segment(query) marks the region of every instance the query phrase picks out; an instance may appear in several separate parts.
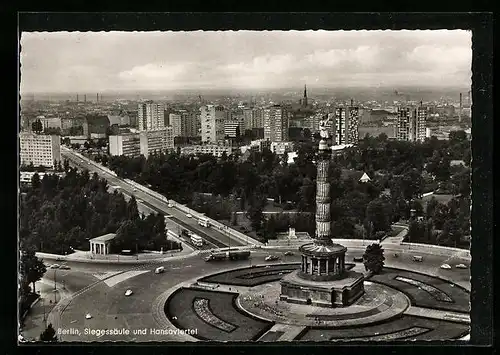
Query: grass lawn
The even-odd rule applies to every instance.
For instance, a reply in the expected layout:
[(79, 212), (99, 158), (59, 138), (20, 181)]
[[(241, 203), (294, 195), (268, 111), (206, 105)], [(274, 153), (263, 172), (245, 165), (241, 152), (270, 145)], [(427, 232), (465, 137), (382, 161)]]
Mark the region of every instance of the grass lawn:
[[(448, 282), (435, 277), (425, 275), (412, 272), (388, 268), (384, 268), (381, 274), (371, 276), (370, 281), (381, 283), (399, 290), (404, 293), (410, 298), (412, 305), (443, 310), (463, 312), (469, 312), (470, 295), (468, 292), (457, 285), (453, 286)], [(450, 302), (441, 301), (431, 294), (423, 289), (419, 289), (418, 286), (394, 279), (398, 276), (414, 280), (432, 286), (453, 300)]]
[[(295, 339), (302, 341), (324, 341), (333, 340), (352, 339), (370, 341), (389, 341), (398, 339), (403, 340), (434, 340), (455, 339), (464, 336), (469, 330), (469, 325), (457, 323), (411, 316), (402, 316), (404, 317), (378, 325), (355, 327), (339, 329), (340, 328), (309, 328), (300, 339)], [(415, 330), (412, 336), (407, 337), (412, 331), (408, 332), (409, 329)]]
[(261, 284), (280, 280), (285, 274), (294, 271), (300, 267), (300, 263), (296, 263), (292, 264), (286, 264), (270, 265), (267, 267), (254, 267), (230, 271), (208, 276), (198, 281), (239, 286), (253, 287)]
[[(256, 340), (272, 327), (274, 323), (255, 319), (238, 310), (235, 301), (238, 294), (222, 292), (214, 292), (202, 290), (188, 289), (183, 288), (172, 295), (166, 303), (165, 308), (166, 315), (175, 326), (181, 329), (194, 329), (198, 331), (196, 337), (203, 340), (222, 341), (249, 341)], [(211, 317), (219, 319), (223, 323), (229, 325), (230, 331), (225, 331), (209, 323), (201, 318), (195, 311), (193, 305), (195, 298), (207, 299), (211, 313)]]
[(398, 226), (391, 226), (391, 231), (388, 237), (396, 237), (399, 233), (405, 229), (404, 227)]

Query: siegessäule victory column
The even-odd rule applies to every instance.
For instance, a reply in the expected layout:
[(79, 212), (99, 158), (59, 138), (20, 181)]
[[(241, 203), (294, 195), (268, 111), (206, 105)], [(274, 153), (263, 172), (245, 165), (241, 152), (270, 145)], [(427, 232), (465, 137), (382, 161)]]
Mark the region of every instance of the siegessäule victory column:
[(329, 171), (331, 156), (331, 151), (328, 144), (329, 134), (327, 127), (328, 119), (320, 121), (320, 138), (317, 165), (316, 222), (316, 234), (313, 243), (302, 245), (299, 249), (302, 255), (301, 269), (286, 275), (281, 281), (281, 292), (280, 299), (291, 303), (306, 304), (324, 307), (341, 307), (350, 305), (358, 299), (364, 292), (363, 277), (361, 273), (345, 270), (345, 254), (348, 248), (332, 242), (330, 206), (331, 204), (330, 193)]

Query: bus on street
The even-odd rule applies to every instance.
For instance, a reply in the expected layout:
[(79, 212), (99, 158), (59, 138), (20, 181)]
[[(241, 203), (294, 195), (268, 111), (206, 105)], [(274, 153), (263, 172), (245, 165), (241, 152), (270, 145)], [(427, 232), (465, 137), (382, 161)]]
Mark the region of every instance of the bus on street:
[(198, 221), (198, 224), (204, 227), (210, 227), (209, 219), (206, 217), (200, 217)]
[(195, 234), (191, 234), (191, 241), (195, 246), (199, 247), (203, 246), (204, 242), (203, 238)]

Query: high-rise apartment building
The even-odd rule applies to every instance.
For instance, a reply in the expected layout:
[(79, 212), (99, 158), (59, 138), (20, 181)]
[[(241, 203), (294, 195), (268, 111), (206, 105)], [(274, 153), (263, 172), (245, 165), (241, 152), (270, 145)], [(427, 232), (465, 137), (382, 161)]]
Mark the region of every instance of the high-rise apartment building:
[(360, 118), (359, 111), (359, 107), (353, 105), (353, 103), (351, 100), (351, 105), (349, 108), (349, 113), (347, 125), (346, 144), (357, 144), (359, 141), (359, 122)]
[(165, 113), (164, 105), (159, 103), (155, 103), (152, 101), (148, 101), (146, 102), (138, 104), (138, 128), (140, 131), (159, 130), (164, 129), (165, 127), (164, 115)]
[(253, 127), (253, 110), (250, 108), (245, 108), (243, 111), (243, 113), (244, 131), (241, 132), (243, 132), (247, 130), (250, 130), (255, 127)]
[(348, 125), (347, 122), (348, 118), (346, 113), (346, 109), (343, 107), (336, 107), (334, 113), (334, 125), (333, 123), (334, 133), (333, 138), (335, 145), (347, 144), (347, 137), (346, 133)]
[(414, 139), (417, 141), (423, 142), (426, 138), (427, 134), (426, 133), (427, 126), (428, 108), (422, 105), (422, 103), (416, 108), (415, 121), (415, 134)]
[(181, 114), (175, 113), (170, 113), (169, 116), (169, 121), (172, 128), (174, 137), (183, 137), (185, 132), (185, 123), (183, 119), (182, 118)]
[(288, 140), (288, 114), (286, 110), (280, 105), (275, 105), (263, 110), (264, 135), (264, 139), (268, 139), (272, 142), (282, 142)]
[(396, 129), (396, 139), (407, 141), (424, 141), (427, 134), (427, 126), (428, 108), (421, 103), (419, 107), (402, 107), (398, 108), (398, 113)]
[(202, 142), (207, 143), (216, 143), (220, 142), (224, 140), (224, 123), (226, 116), (227, 111), (221, 106), (209, 105), (205, 105), (200, 108), (201, 124), (201, 132)]
[(50, 168), (54, 167), (54, 161), (61, 161), (60, 140), (60, 136), (54, 135), (43, 135), (24, 132), (19, 134), (20, 142), (20, 159), (21, 165), (28, 165), (32, 164), (35, 166), (42, 166)]
[(412, 137), (411, 135), (412, 117), (412, 110), (408, 107), (398, 107), (398, 113), (396, 129), (396, 139), (406, 141), (410, 141)]
[(252, 111), (253, 114), (252, 119), (252, 128), (263, 128), (264, 126), (264, 120), (263, 109), (259, 108), (254, 108)]
[(140, 154), (144, 155), (147, 158), (150, 153), (155, 152), (162, 152), (169, 151), (174, 149), (174, 140), (173, 127), (168, 125), (165, 129), (161, 130), (140, 132)]
[[(224, 136), (228, 136), (230, 138), (234, 138), (237, 136), (237, 132), (239, 128), (239, 122), (236, 120), (232, 120), (228, 121), (225, 121), (224, 124)], [(241, 130), (239, 133), (240, 133), (241, 136)]]

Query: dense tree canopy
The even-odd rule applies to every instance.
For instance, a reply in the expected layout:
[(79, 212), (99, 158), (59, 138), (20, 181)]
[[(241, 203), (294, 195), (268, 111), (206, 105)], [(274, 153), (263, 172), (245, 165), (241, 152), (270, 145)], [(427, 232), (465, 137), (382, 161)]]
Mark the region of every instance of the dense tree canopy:
[[(90, 247), (88, 240), (108, 233), (115, 233), (120, 230), (126, 230), (132, 224), (139, 231), (137, 235), (138, 240), (131, 241), (125, 238), (120, 245), (127, 249), (135, 249), (137, 242), (140, 250), (149, 248), (158, 250), (162, 247), (166, 250), (178, 247), (175, 242), (167, 241), (165, 234), (165, 225), (164, 216), (160, 214), (154, 214), (144, 219), (139, 218), (136, 199), (132, 197), (128, 203), (122, 194), (117, 192), (109, 193), (107, 181), (99, 178), (96, 173), (91, 177), (87, 171), (77, 172), (77, 170), (68, 168), (64, 177), (47, 174), (41, 181), (37, 174), (33, 175), (31, 187), (25, 188), (20, 205), (20, 236), (21, 250), (33, 249), (51, 253), (64, 254), (71, 253), (73, 249), (82, 249), (86, 250)], [(118, 240), (123, 239), (118, 232)]]
[[(252, 229), (264, 239), (270, 239), (280, 229), (280, 217), (267, 223), (263, 213), (268, 198), (274, 200), (274, 204), (285, 209), (295, 209), (302, 213), (315, 213), (317, 142), (304, 140), (296, 145), (297, 156), (293, 164), (287, 164), (287, 158), (278, 156), (266, 148), (262, 152), (252, 151), (246, 161), (240, 161), (238, 154), (219, 158), (209, 155), (185, 156), (178, 153), (165, 154), (161, 152), (144, 157), (112, 157), (105, 163), (120, 176), (133, 179), (172, 199), (185, 204), (215, 219), (230, 220), (234, 211), (245, 211), (252, 224)], [(333, 157), (330, 174), (333, 231), (336, 236), (362, 237), (357, 231), (359, 226), (366, 225), (372, 226), (369, 233), (387, 232), (393, 222), (410, 217), (410, 209), (415, 207), (419, 216), (423, 214), (422, 205), (416, 202), (424, 193), (436, 190), (441, 182), (452, 194), (464, 196), (470, 194), (470, 169), (464, 167), (455, 169), (450, 166), (453, 159), (466, 159), (470, 151), (470, 143), (464, 132), (451, 132), (449, 141), (438, 140), (434, 137), (418, 143), (390, 140), (384, 134), (376, 138), (366, 137), (356, 146), (344, 150)], [(372, 181), (361, 183), (353, 176), (344, 176), (345, 171), (356, 171), (368, 173)], [(444, 222), (438, 213), (436, 223), (441, 229)], [(222, 202), (219, 198), (238, 202), (232, 203)], [(199, 194), (207, 194), (213, 197), (203, 197)]]

